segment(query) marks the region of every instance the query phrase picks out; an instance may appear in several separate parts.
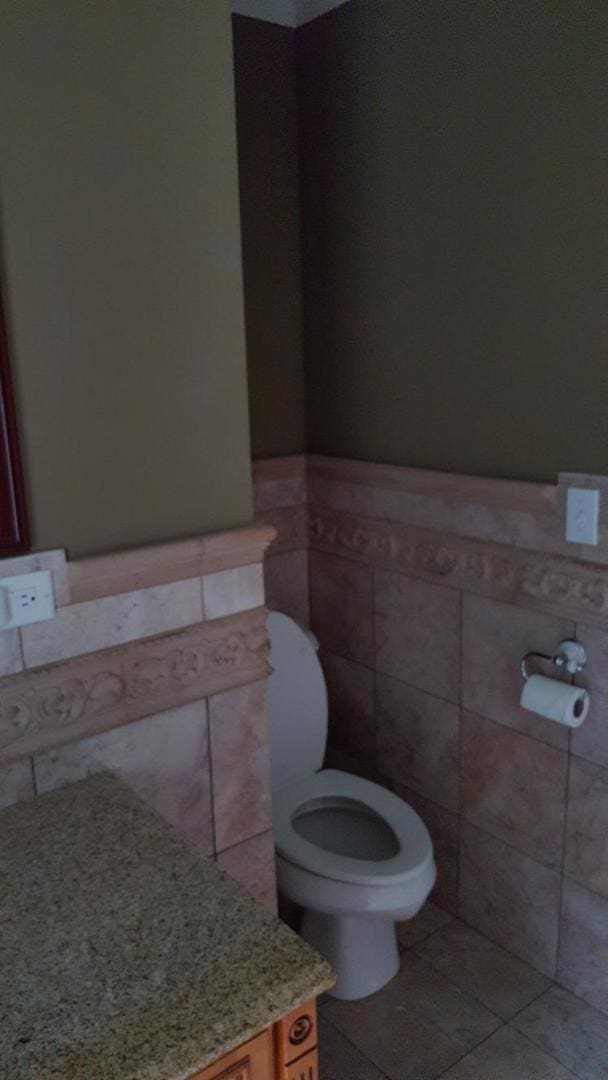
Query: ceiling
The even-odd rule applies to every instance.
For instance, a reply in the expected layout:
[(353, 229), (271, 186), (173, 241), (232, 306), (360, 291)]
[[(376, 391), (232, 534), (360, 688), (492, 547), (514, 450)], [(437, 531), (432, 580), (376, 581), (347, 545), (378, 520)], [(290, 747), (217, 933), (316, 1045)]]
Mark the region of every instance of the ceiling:
[(239, 14), (295, 28), (349, 1), (347, 0), (232, 0), (232, 13)]

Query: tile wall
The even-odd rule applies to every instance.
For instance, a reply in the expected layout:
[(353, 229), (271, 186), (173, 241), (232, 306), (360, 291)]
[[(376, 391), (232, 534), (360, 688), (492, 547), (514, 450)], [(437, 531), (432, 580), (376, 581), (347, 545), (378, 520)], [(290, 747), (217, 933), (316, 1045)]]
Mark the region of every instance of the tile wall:
[(262, 902), (275, 907), (274, 861), (270, 806), (270, 786), (265, 699), (267, 658), (262, 557), (273, 531), (256, 528), (69, 564), (61, 551), (6, 560), (0, 565), (2, 575), (42, 568), (52, 569), (58, 609), (54, 619), (0, 635), (0, 807), (50, 791), (101, 769), (113, 771), (204, 854), (216, 858), (219, 865)]
[[(435, 901), (599, 1009), (608, 1012), (608, 524), (603, 521), (599, 548), (583, 549), (565, 543), (563, 513), (565, 475), (556, 487), (469, 478), (310, 456), (293, 460), (293, 478), (287, 458), (255, 465), (259, 520), (274, 523), (279, 534), (266, 559), (271, 604), (309, 622), (318, 637), (330, 695), (330, 742), (327, 763), (379, 780), (402, 795), (423, 817), (433, 837), (439, 869)], [(580, 638), (589, 649), (590, 663), (581, 681), (592, 690), (592, 710), (581, 728), (573, 732), (521, 709), (519, 662), (528, 650), (552, 652), (564, 636)], [(308, 609), (305, 549), (293, 527), (296, 513), (300, 524), (304, 501), (308, 524)], [(277, 569), (284, 552), (299, 555), (287, 572)], [(579, 484), (595, 483), (594, 478), (577, 478)]]

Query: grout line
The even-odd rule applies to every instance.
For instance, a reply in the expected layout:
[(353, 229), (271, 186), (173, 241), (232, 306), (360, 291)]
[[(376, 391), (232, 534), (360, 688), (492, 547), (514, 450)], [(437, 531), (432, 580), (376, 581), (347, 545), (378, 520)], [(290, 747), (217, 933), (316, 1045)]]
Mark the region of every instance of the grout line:
[(215, 807), (214, 780), (213, 765), (213, 755), (211, 733), (211, 723), (209, 705), (209, 700), (205, 697), (205, 722), (207, 741), (207, 745), (209, 768), (209, 778), (210, 800), (212, 835), (214, 860), (218, 854), (217, 845)]
[(570, 749), (571, 743), (571, 733), (569, 730), (569, 743), (567, 757), (566, 780), (564, 796), (562, 840), (562, 847), (560, 869), (560, 884), (557, 927), (554, 978), (557, 979), (561, 947), (562, 931), (562, 918), (564, 899), (565, 866), (568, 820), (570, 787), (571, 755)]
[(39, 795), (36, 773), (34, 755), (33, 753), (29, 758), (31, 773), (34, 795), (35, 797)]
[[(447, 1068), (433, 1078), (433, 1080), (440, 1080), (448, 1075), (451, 1070), (458, 1064), (467, 1058), (496, 1035), (499, 1031), (508, 1026), (503, 1020), (497, 1028), (486, 1036), (478, 1043), (467, 1051), (457, 1059), (450, 1064)], [(487, 1078), (482, 1079), (487, 1080)]]
[[(578, 1073), (574, 1073), (572, 1069), (561, 1060), (544, 1045), (540, 1042), (537, 1042), (525, 1032), (514, 1026), (509, 1022), (507, 1026), (512, 1028), (512, 1030), (516, 1032), (518, 1036), (526, 1040), (533, 1047), (540, 1050), (563, 1069), (566, 1069), (571, 1076), (577, 1080), (582, 1080)], [(534, 1001), (539, 1000), (536, 997)]]
[(368, 1055), (364, 1053), (340, 1027), (334, 1022), (329, 1019), (325, 1014), (325, 1010), (327, 1006), (333, 1000), (337, 999), (330, 999), (324, 1002), (320, 1007), (320, 1012), (323, 1017), (325, 1023), (329, 1025), (335, 1031), (366, 1061), (370, 1063), (385, 1080), (391, 1080), (391, 1077), (380, 1068)]

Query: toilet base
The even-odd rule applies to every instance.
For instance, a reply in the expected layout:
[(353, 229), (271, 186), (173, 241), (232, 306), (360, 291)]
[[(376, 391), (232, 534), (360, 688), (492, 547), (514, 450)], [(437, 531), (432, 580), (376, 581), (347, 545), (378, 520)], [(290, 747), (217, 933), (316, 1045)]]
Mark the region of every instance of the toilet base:
[(374, 993), (380, 989), (398, 973), (400, 965), (395, 920), (376, 916), (332, 915), (306, 909), (304, 913), (300, 932), (302, 937), (328, 960), (337, 978), (336, 984), (329, 995), (342, 1000), (356, 1000)]

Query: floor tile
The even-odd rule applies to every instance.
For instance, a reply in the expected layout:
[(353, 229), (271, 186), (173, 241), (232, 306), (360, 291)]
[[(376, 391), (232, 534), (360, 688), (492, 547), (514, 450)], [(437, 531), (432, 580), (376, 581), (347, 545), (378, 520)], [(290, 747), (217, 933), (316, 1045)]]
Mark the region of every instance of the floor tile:
[(506, 1020), (510, 1018), (550, 986), (550, 980), (529, 966), (459, 921), (455, 920), (416, 947), (416, 953), (440, 972), (477, 998), (488, 1008)]
[(411, 948), (448, 924), (453, 921), (453, 916), (448, 912), (437, 906), (432, 901), (428, 901), (415, 918), (397, 923), (397, 935), (400, 946), (406, 949)]
[(508, 1027), (504, 1027), (442, 1075), (442, 1080), (574, 1080), (574, 1075), (517, 1032)]
[(344, 1036), (335, 1028), (320, 1017), (319, 1022), (319, 1058), (320, 1080), (384, 1080), (383, 1076), (368, 1059), (352, 1046)]
[(580, 1080), (598, 1080), (608, 1077), (608, 1017), (561, 988), (554, 986), (513, 1020), (513, 1025), (540, 1047), (573, 1071)]
[(500, 1020), (466, 992), (460, 990), (413, 953), (405, 953), (399, 974), (382, 990), (368, 998), (354, 1002), (342, 1002), (334, 999), (323, 1006), (323, 1014), (334, 1025), (391, 1080), (432, 1080), (472, 1049), (500, 1025)]

